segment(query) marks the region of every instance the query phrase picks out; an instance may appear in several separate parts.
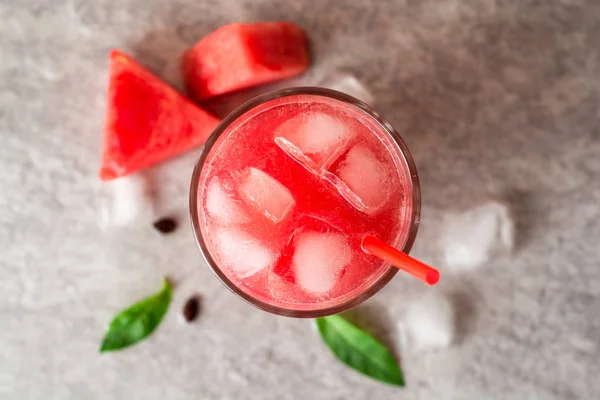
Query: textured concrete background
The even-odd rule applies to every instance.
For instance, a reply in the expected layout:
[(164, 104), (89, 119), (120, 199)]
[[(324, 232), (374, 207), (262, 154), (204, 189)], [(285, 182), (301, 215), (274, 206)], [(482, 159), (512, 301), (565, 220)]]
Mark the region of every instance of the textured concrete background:
[[(5, 399), (508, 399), (596, 399), (600, 397), (600, 301), (600, 222), (600, 2), (593, 0), (533, 1), (513, 0), (260, 1), (242, 0), (0, 0), (0, 398)], [(150, 219), (125, 229), (102, 232), (96, 225), (101, 185), (97, 182), (108, 52), (113, 46), (127, 50), (167, 80), (178, 85), (175, 58), (185, 47), (226, 22), (290, 19), (304, 26), (313, 41), (315, 66), (303, 83), (341, 67), (357, 75), (377, 96), (377, 107), (404, 135), (418, 164), (424, 193), (423, 228), (414, 253), (437, 263), (444, 272), (435, 238), (441, 218), (450, 211), (470, 207), (490, 197), (507, 199), (518, 218), (518, 248), (512, 260), (493, 263), (465, 277), (446, 274), (440, 290), (449, 291), (458, 304), (461, 340), (448, 351), (401, 355), (408, 385), (405, 390), (384, 386), (352, 372), (333, 359), (307, 321), (272, 316), (247, 306), (222, 287), (203, 264), (187, 223), (187, 184), (197, 152), (149, 171), (156, 183), (160, 214), (169, 212), (181, 218), (184, 228), (165, 238), (152, 231)], [(178, 284), (172, 310), (151, 340), (121, 353), (100, 356), (97, 351), (106, 324), (117, 310), (157, 289), (162, 275), (172, 276)], [(400, 275), (365, 307), (373, 327), (397, 349), (395, 324), (408, 300), (426, 288)], [(182, 303), (191, 292), (204, 297), (203, 313), (196, 325), (182, 325), (176, 320)]]

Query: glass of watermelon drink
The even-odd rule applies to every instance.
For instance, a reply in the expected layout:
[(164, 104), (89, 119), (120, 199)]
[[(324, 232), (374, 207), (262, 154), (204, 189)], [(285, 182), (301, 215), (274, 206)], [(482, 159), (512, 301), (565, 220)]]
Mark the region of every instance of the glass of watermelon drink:
[(397, 269), (363, 250), (361, 243), (366, 235), (374, 236), (407, 253), (412, 247), (419, 223), (420, 203), (420, 187), (414, 162), (405, 144), (396, 131), (367, 105), (348, 95), (322, 88), (292, 88), (262, 95), (244, 104), (223, 120), (209, 139), (193, 173), (190, 197), (191, 218), (197, 242), (210, 268), (229, 289), (254, 306), (276, 314), (295, 317), (316, 317), (335, 314), (356, 306), (384, 287), (396, 275)]

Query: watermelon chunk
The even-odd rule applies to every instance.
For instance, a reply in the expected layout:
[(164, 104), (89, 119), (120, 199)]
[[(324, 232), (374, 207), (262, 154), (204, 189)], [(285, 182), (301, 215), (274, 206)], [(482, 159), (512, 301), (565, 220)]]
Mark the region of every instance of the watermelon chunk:
[(181, 66), (187, 90), (196, 100), (200, 100), (245, 88), (294, 76), (307, 70), (310, 62), (307, 37), (301, 28), (292, 23), (282, 22), (269, 22), (252, 24), (234, 23), (222, 27), (204, 38), (182, 55)]
[(110, 55), (110, 73), (107, 100), (107, 114), (105, 124), (102, 163), (99, 176), (103, 181), (126, 175), (172, 157), (204, 143), (220, 121), (216, 117), (201, 109), (140, 65), (129, 56), (117, 50), (113, 50)]

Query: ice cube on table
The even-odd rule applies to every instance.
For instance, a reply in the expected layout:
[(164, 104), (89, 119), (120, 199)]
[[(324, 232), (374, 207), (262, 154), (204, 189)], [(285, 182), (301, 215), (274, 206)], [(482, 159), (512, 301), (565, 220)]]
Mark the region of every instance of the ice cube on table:
[(442, 228), (442, 242), (445, 262), (450, 270), (461, 271), (476, 269), (500, 255), (507, 254), (512, 250), (514, 243), (514, 224), (507, 205), (493, 201), (469, 210), (451, 215), (447, 217)]
[(403, 347), (407, 347), (419, 351), (444, 348), (450, 346), (454, 340), (456, 328), (455, 325), (455, 313), (453, 305), (446, 293), (434, 291), (437, 289), (429, 289), (433, 291), (414, 300), (409, 304), (405, 314), (398, 324), (398, 330), (401, 336)]
[(249, 217), (247, 213), (243, 208), (239, 201), (235, 199), (234, 195), (231, 190), (228, 189), (220, 179), (216, 178), (208, 185), (206, 197), (206, 207), (209, 217), (222, 224), (241, 224), (249, 222)]
[(372, 214), (379, 210), (387, 201), (389, 194), (389, 181), (388, 168), (383, 162), (379, 161), (375, 154), (369, 149), (362, 145), (357, 145), (351, 148), (337, 170), (327, 175), (342, 196), (356, 208), (361, 211), (368, 214)]
[(308, 112), (289, 119), (277, 128), (275, 134), (275, 142), (282, 150), (313, 172), (317, 173), (336, 159), (345, 149), (355, 133), (341, 121), (322, 112)]
[(246, 232), (241, 227), (231, 226), (218, 228), (213, 236), (213, 240), (218, 260), (235, 273), (238, 278), (246, 278), (274, 265), (277, 259), (277, 253), (266, 246), (258, 239)]
[(276, 223), (282, 221), (294, 206), (295, 202), (291, 193), (284, 185), (274, 178), (262, 171), (256, 168), (250, 167), (241, 175), (238, 191), (242, 200), (261, 213), (270, 220)]
[(340, 72), (336, 71), (324, 77), (318, 85), (344, 93), (354, 97), (370, 105), (374, 104), (375, 99), (373, 95), (355, 76), (348, 73)]
[(296, 281), (303, 289), (314, 294), (323, 294), (334, 288), (338, 281), (341, 273), (346, 266), (350, 263), (352, 256), (352, 251), (346, 238), (342, 235), (334, 233), (322, 233), (309, 231), (300, 233), (296, 239), (293, 260), (293, 265)]
[(148, 180), (141, 171), (135, 174), (119, 178), (103, 183), (103, 189), (107, 190), (100, 199), (100, 207), (99, 224), (101, 228), (106, 229), (113, 227), (122, 227), (132, 223), (136, 220), (142, 217), (146, 217), (151, 218), (153, 211), (153, 199), (150, 193)]

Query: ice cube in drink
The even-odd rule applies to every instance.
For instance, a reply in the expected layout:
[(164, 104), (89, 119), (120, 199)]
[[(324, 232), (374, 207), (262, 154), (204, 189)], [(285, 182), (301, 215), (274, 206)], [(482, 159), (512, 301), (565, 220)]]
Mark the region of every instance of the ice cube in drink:
[(356, 145), (350, 149), (339, 166), (331, 173), (327, 176), (339, 192), (348, 202), (361, 211), (370, 214), (377, 212), (387, 201), (389, 184), (388, 179), (388, 172), (391, 168), (379, 160), (374, 152), (364, 145)]
[(293, 260), (293, 267), (297, 284), (304, 290), (316, 294), (325, 294), (331, 291), (338, 282), (342, 273), (351, 261), (352, 255), (352, 250), (347, 240), (343, 235), (335, 233), (323, 233), (312, 231), (299, 233), (295, 246)]
[(217, 256), (223, 264), (227, 267), (241, 279), (249, 277), (269, 267), (273, 266), (277, 258), (277, 253), (271, 249), (257, 238), (253, 236), (239, 227), (219, 227), (214, 233), (214, 244)]
[[(346, 264), (343, 257), (338, 257), (338, 254), (351, 255), (351, 252), (342, 252), (339, 248), (347, 248), (347, 238), (343, 231), (337, 227), (318, 217), (311, 215), (298, 215), (294, 225), (295, 229), (290, 236), (289, 240), (282, 253), (281, 258), (273, 269), (273, 273), (286, 281), (294, 284), (298, 283), (310, 292), (319, 293), (319, 290), (311, 290), (320, 283), (312, 284), (308, 281), (313, 270), (319, 273), (324, 265), (323, 275), (327, 278), (331, 276), (339, 276)], [(332, 245), (329, 256), (321, 261), (322, 248), (325, 243)], [(306, 260), (314, 254), (313, 250), (320, 251), (317, 256), (318, 262), (314, 263)], [(338, 267), (327, 268), (328, 265), (335, 264), (334, 259), (341, 259)], [(325, 269), (334, 271), (331, 275)]]
[(325, 113), (317, 112), (309, 112), (301, 114), (282, 123), (275, 132), (275, 143), (285, 152), (311, 171), (317, 173), (335, 159), (341, 153), (351, 140), (354, 132), (340, 121)]
[(248, 214), (243, 207), (238, 199), (236, 199), (231, 186), (225, 184), (223, 179), (215, 178), (208, 185), (206, 197), (206, 209), (208, 217), (220, 224), (240, 224), (247, 223), (250, 219)]
[(239, 188), (238, 190), (242, 199), (273, 222), (277, 223), (284, 219), (287, 214), (294, 207), (294, 200), (291, 193), (285, 186), (275, 179), (264, 172), (256, 168), (250, 167), (240, 177)]

